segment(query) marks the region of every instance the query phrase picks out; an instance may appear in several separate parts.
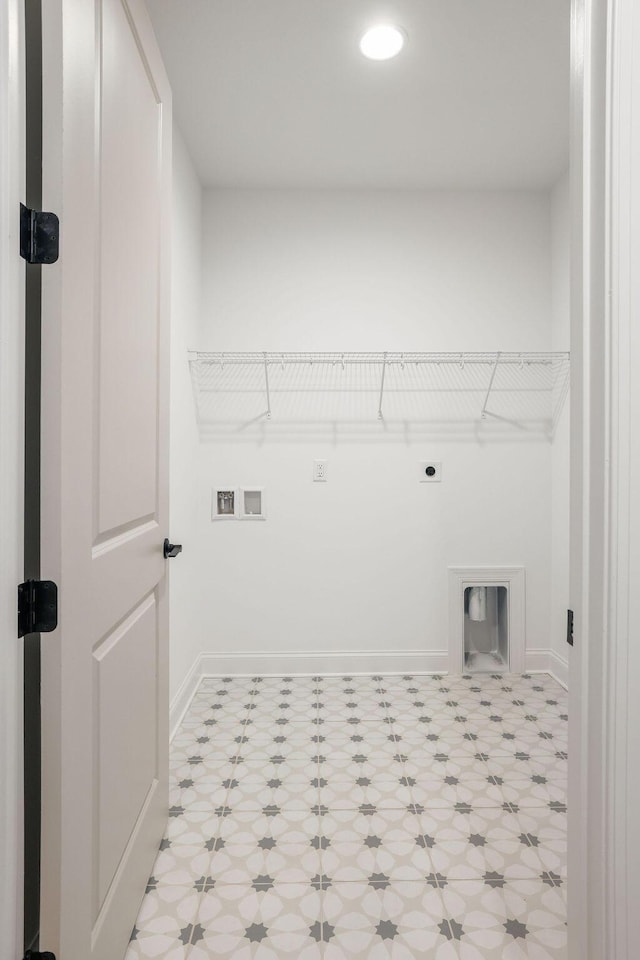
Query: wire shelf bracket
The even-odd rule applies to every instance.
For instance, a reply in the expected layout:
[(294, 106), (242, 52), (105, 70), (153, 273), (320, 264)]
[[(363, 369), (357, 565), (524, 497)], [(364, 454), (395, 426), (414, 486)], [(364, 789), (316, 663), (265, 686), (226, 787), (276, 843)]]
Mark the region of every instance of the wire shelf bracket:
[(267, 405), (266, 417), (269, 421), (271, 418), (271, 406), (269, 382), (269, 369), (268, 371), (269, 363), (266, 351), (263, 355), (264, 359), (265, 386)]
[(481, 419), (486, 419), (488, 412), (487, 407), (500, 360), (500, 351), (496, 355), (489, 383), (481, 412)]
[(383, 358), (381, 379), (380, 388), (379, 400), (378, 407), (378, 419), (381, 420), (383, 419), (383, 412), (382, 408), (384, 389), (385, 377), (387, 361), (387, 354), (385, 351)]

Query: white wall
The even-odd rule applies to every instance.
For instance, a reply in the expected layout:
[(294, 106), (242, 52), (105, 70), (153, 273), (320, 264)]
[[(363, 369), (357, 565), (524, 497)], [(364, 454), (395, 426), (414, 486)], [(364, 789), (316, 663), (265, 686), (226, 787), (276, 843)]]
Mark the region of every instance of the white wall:
[(196, 468), (199, 441), (194, 410), (193, 395), (187, 361), (187, 351), (197, 343), (201, 293), (201, 252), (202, 196), (199, 182), (179, 130), (174, 125), (173, 146), (173, 190), (171, 363), (170, 476), (170, 539), (183, 544), (185, 553), (170, 562), (170, 614), (171, 646), (170, 682), (172, 698), (182, 682), (200, 648), (197, 625), (198, 613), (194, 603), (193, 574), (195, 559), (194, 541), (198, 525), (196, 506), (197, 477)]
[[(550, 647), (563, 662), (567, 664), (566, 613), (569, 606), (570, 539), (570, 405), (567, 397), (557, 426), (552, 446), (551, 465), (552, 470), (551, 535), (551, 596)], [(551, 267), (552, 315), (551, 344), (554, 351), (570, 350), (570, 291), (569, 286), (570, 224), (569, 177), (568, 172), (557, 184), (551, 195)]]
[[(448, 643), (447, 572), (448, 565), (525, 565), (527, 574), (527, 626), (529, 647), (547, 649), (550, 612), (551, 445), (515, 432), (514, 439), (459, 438), (444, 431), (415, 441), (380, 428), (361, 436), (289, 434), (263, 421), (233, 439), (201, 444), (198, 505), (199, 595), (204, 599), (199, 648), (214, 652), (261, 651), (443, 651)], [(547, 350), (551, 345), (550, 199), (543, 193), (432, 194), (425, 192), (225, 191), (205, 193), (203, 303), (199, 348), (230, 350), (416, 350)], [(210, 523), (210, 488), (217, 482), (230, 485), (255, 484), (267, 487), (269, 517), (266, 522)], [(422, 459), (442, 459), (445, 480), (439, 485), (418, 484), (415, 464)], [(310, 482), (314, 458), (329, 460), (329, 483)]]
[[(549, 447), (537, 444), (463, 444), (438, 440), (429, 444), (341, 443), (216, 444), (202, 447), (200, 511), (204, 532), (201, 592), (207, 606), (201, 636), (205, 649), (216, 651), (254, 650), (259, 651), (445, 651), (448, 639), (448, 565), (525, 565), (527, 573), (527, 628), (531, 646), (548, 647), (549, 585)], [(207, 524), (211, 486), (220, 479), (223, 484), (248, 482), (267, 486), (268, 521)], [(443, 484), (418, 484), (415, 463), (423, 457), (443, 460)], [(311, 483), (311, 463), (315, 457), (329, 460), (329, 482), (323, 485)]]
[(205, 192), (203, 307), (200, 349), (239, 350), (386, 350), (401, 349), (532, 350), (549, 348), (550, 314), (549, 265), (549, 209), (546, 195), (534, 193), (431, 193), (424, 191), (304, 191), (218, 190)]

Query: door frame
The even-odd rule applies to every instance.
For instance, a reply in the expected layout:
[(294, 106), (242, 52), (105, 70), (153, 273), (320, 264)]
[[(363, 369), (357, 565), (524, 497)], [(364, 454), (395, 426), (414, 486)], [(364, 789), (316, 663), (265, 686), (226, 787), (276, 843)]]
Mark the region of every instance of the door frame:
[(640, 890), (640, 830), (634, 821), (640, 796), (640, 760), (633, 746), (640, 720), (640, 658), (630, 625), (640, 614), (640, 600), (633, 582), (639, 571), (640, 458), (632, 444), (631, 429), (639, 399), (631, 371), (640, 364), (640, 343), (637, 333), (640, 294), (630, 261), (640, 238), (637, 157), (640, 153), (640, 20), (633, 0), (572, 0), (572, 238), (571, 297), (572, 301), (571, 518), (571, 603), (576, 615), (575, 644), (570, 656), (569, 711), (569, 864), (568, 911), (570, 960), (629, 960), (637, 954), (640, 924), (636, 906)]
[(19, 205), (25, 194), (25, 127), (24, 12), (21, 0), (6, 0), (0, 7), (0, 209), (0, 433), (0, 528), (2, 532), (2, 548), (0, 552), (0, 768), (3, 772), (0, 800), (0, 905), (1, 956), (13, 959), (22, 956), (23, 930), (23, 750), (22, 646), (17, 638), (17, 586), (23, 578), (24, 342), (24, 303), (25, 269), (19, 254)]

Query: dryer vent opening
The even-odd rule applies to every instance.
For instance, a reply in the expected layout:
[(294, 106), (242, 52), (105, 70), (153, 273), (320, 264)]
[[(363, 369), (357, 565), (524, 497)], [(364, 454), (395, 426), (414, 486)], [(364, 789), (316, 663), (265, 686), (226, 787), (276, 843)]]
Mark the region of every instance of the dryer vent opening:
[(464, 672), (494, 672), (507, 671), (509, 667), (509, 589), (503, 585), (484, 584), (465, 587), (464, 593)]

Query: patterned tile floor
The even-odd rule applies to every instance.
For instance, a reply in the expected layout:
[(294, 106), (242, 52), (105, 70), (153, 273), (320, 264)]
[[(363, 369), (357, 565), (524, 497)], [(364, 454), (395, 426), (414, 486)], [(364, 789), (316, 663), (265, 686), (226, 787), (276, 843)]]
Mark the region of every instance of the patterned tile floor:
[(170, 819), (125, 960), (321, 960), (555, 960), (566, 957), (566, 788), (567, 708), (565, 691), (547, 675), (387, 676), (206, 679), (201, 685), (172, 745)]

